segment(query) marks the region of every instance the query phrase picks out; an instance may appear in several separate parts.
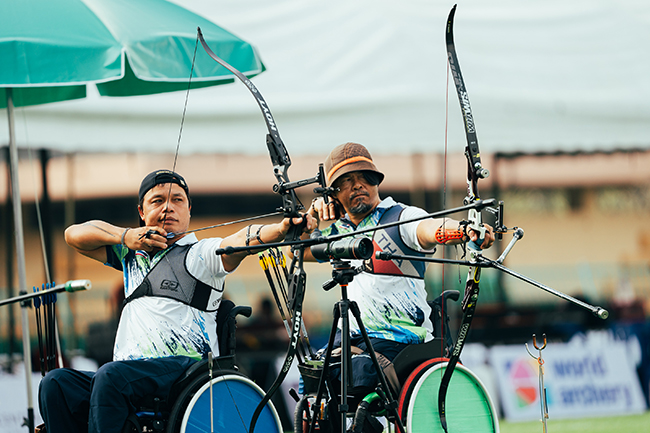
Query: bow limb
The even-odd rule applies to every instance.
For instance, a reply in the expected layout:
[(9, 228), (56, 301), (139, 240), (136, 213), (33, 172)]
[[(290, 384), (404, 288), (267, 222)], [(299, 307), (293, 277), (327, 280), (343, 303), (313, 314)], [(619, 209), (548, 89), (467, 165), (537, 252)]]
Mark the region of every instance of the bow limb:
[[(300, 217), (299, 211), (304, 208), (300, 203), (295, 193), (294, 188), (302, 183), (291, 183), (288, 174), (288, 170), (291, 164), (291, 160), (279, 133), (276, 123), (266, 102), (257, 88), (245, 75), (216, 55), (209, 47), (204, 39), (200, 28), (197, 28), (198, 36), (201, 44), (209, 56), (236, 76), (251, 92), (262, 112), (268, 131), (266, 142), (277, 182), (273, 190), (282, 196), (282, 205), (280, 209), (286, 218)], [(293, 314), (290, 337), (290, 342), (281, 371), (275, 381), (256, 408), (251, 420), (249, 432), (253, 433), (257, 421), (262, 411), (273, 395), (279, 388), (287, 374), (296, 356), (302, 321), (302, 303), (305, 289), (306, 275), (303, 266), (303, 248), (295, 248), (293, 261), (290, 267), (293, 271), (289, 285), (289, 294)], [(295, 241), (300, 238), (302, 231), (302, 225), (292, 227), (284, 238), (289, 241)]]
[[(455, 48), (453, 36), (453, 26), (456, 4), (449, 13), (446, 30), (446, 42), (449, 65), (459, 100), (464, 121), (467, 143), (465, 150), (465, 155), (467, 159), (467, 195), (464, 200), (464, 204), (470, 204), (480, 200), (478, 189), (478, 180), (489, 176), (489, 172), (482, 166), (475, 126), (468, 95), (461, 72)], [(438, 405), (440, 421), (443, 428), (447, 433), (446, 407), (445, 403), (447, 390), (455, 367), (460, 357), (461, 352), (467, 337), (478, 299), (481, 267), (475, 266), (469, 266), (468, 274), (462, 306), (463, 315), (459, 330), (458, 336), (440, 384), (438, 396)], [(479, 234), (479, 241), (468, 243), (468, 250), (470, 263), (476, 263), (481, 253), (480, 245), (485, 234), (485, 228), (481, 225), (481, 212), (473, 208), (468, 215), (468, 226)]]
[(291, 164), (291, 160), (284, 144), (280, 136), (275, 121), (267, 104), (260, 92), (256, 87), (248, 78), (235, 68), (216, 55), (207, 44), (199, 27), (198, 30), (198, 36), (202, 46), (210, 57), (232, 73), (250, 90), (262, 112), (268, 131), (266, 142), (273, 165), (273, 171), (278, 183), (274, 187), (274, 191), (282, 195), (283, 203), (282, 210), (287, 217), (299, 217), (298, 211), (302, 209), (294, 190), (290, 188), (286, 188), (286, 184), (289, 183), (288, 170)]

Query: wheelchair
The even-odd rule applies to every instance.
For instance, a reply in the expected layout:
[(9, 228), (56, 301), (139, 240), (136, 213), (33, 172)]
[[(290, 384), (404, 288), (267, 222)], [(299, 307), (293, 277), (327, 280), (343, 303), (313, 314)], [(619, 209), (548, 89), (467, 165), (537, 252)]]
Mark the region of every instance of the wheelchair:
[[(217, 329), (221, 356), (213, 359), (211, 373), (208, 359), (196, 362), (175, 382), (166, 398), (150, 396), (145, 399), (135, 412), (130, 415), (122, 431), (124, 433), (162, 432), (171, 433), (225, 432), (229, 433), (248, 432), (253, 412), (265, 394), (259, 386), (238, 371), (234, 355), (236, 343), (235, 335), (237, 314), (250, 317), (252, 311), (250, 307), (236, 306), (230, 300), (223, 300), (217, 314)], [(283, 433), (278, 413), (270, 401), (264, 408), (257, 422), (256, 430), (262, 432)]]
[[(430, 317), (434, 326), (434, 339), (426, 343), (409, 346), (397, 355), (392, 363), (398, 382), (396, 386), (389, 382), (391, 390), (398, 404), (397, 413), (407, 433), (429, 433), (444, 432), (439, 420), (438, 405), (438, 391), (453, 344), (446, 307), (447, 300), (458, 301), (460, 293), (455, 290), (448, 290), (433, 301), (429, 301), (432, 311)], [(459, 363), (455, 367), (446, 398), (448, 432), (499, 433), (498, 418), (494, 405), (484, 385), (469, 369)], [(338, 422), (340, 415), (337, 411), (340, 398), (334, 390), (337, 386), (327, 385), (325, 399), (315, 408), (317, 390), (323, 366), (304, 364), (299, 366), (304, 385), (304, 393), (298, 402), (294, 414), (294, 433), (306, 433), (314, 431), (325, 433), (343, 433)], [(349, 418), (347, 432), (362, 433), (378, 433), (388, 430), (400, 431), (396, 425), (390, 422), (390, 415), (383, 405), (385, 400), (378, 393), (383, 391), (378, 390), (367, 395), (349, 395), (347, 404), (355, 411), (345, 415)], [(378, 421), (381, 416), (389, 420), (385, 425)], [(443, 322), (445, 331), (443, 336), (441, 331)], [(313, 424), (315, 429), (309, 430)], [(312, 422), (315, 415), (317, 420)]]

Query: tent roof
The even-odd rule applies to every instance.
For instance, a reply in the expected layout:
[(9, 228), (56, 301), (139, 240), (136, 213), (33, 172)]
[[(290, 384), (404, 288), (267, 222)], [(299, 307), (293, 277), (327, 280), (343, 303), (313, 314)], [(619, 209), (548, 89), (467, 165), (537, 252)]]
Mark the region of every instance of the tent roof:
[[(452, 4), (419, 0), (403, 3), (371, 0), (314, 2), (224, 0), (210, 3), (199, 0), (175, 0), (256, 45), (268, 70), (253, 80), (270, 106), (290, 155), (327, 153), (334, 145), (351, 140), (364, 143), (376, 154), (444, 151), (447, 87), (449, 92), (448, 115), (449, 149), (459, 151), (464, 145), (464, 130), (453, 83), (448, 88), (444, 34), (447, 15)], [(456, 48), (473, 110), (482, 152), (591, 151), (648, 146), (650, 134), (650, 53), (646, 47), (650, 36), (650, 4), (642, 0), (519, 1), (511, 0), (484, 1), (470, 0), (459, 4), (455, 20)], [(101, 98), (92, 89), (88, 99), (22, 109), (17, 112), (18, 145), (45, 146), (67, 151), (168, 152), (176, 148), (185, 97), (184, 92), (133, 98)], [(181, 153), (266, 153), (265, 126), (257, 105), (241, 83), (190, 92), (180, 148)], [(6, 122), (0, 122), (0, 142), (8, 136)]]

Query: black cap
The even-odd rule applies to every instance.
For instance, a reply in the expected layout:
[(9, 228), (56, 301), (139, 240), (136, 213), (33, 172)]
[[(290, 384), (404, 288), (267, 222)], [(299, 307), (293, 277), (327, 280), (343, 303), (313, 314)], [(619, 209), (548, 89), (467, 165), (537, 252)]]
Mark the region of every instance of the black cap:
[(139, 202), (143, 202), (142, 201), (147, 192), (155, 186), (160, 184), (173, 183), (182, 187), (186, 193), (189, 201), (189, 189), (183, 177), (177, 173), (170, 170), (157, 170), (150, 173), (143, 179), (139, 189)]

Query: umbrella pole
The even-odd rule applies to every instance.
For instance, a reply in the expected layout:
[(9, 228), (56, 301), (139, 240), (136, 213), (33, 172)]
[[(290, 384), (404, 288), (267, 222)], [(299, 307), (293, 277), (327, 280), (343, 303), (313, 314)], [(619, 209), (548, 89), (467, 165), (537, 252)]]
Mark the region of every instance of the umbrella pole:
[[(16, 255), (18, 267), (19, 285), (19, 293), (27, 293), (24, 238), (23, 223), (18, 175), (18, 154), (15, 140), (14, 121), (14, 109), (11, 88), (6, 88), (7, 109), (9, 128), (10, 162), (11, 181), (13, 202), (14, 225), (16, 249)], [(27, 421), (30, 433), (34, 431), (34, 417), (33, 406), (31, 364), (31, 353), (29, 323), (27, 313), (27, 303), (21, 304), (22, 316), (22, 326), (23, 348), (24, 366), (26, 378), (27, 392), (28, 416)]]

